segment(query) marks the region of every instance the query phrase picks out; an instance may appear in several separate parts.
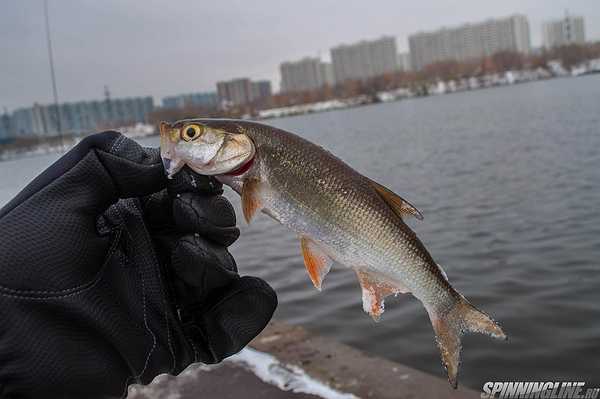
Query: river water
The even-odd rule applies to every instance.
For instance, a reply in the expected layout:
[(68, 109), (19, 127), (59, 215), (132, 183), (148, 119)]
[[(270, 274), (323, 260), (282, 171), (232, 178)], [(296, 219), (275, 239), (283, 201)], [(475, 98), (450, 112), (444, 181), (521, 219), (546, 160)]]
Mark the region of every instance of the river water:
[[(472, 302), (499, 321), (509, 336), (509, 342), (496, 342), (484, 336), (465, 336), (460, 382), (479, 390), (485, 381), (576, 380), (600, 385), (600, 75), (585, 77), (547, 81), (286, 118), (266, 122), (299, 134), (325, 147), (364, 174), (398, 192), (423, 212), (425, 221), (408, 221), (434, 257), (445, 269), (452, 284)], [(243, 235), (232, 248), (241, 273), (264, 277), (278, 292), (280, 304), (275, 317), (310, 329), (375, 354), (445, 377), (429, 321), (422, 305), (409, 295), (388, 299), (382, 321), (376, 324), (362, 311), (360, 289), (353, 272), (337, 264), (326, 278), (321, 294), (314, 289), (304, 269), (296, 236), (264, 215), (259, 215), (249, 227), (239, 218)], [(4, 204), (58, 155), (44, 155), (0, 163), (0, 205)], [(226, 194), (240, 212), (238, 197), (230, 190)], [(157, 145), (157, 138), (142, 140), (147, 145)]]

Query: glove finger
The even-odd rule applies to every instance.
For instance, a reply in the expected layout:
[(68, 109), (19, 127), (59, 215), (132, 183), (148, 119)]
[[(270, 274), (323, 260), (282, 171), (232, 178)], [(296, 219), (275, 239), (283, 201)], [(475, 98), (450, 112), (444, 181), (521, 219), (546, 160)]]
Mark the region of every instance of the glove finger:
[(146, 148), (122, 135), (120, 135), (110, 143), (105, 143), (96, 150), (98, 157), (112, 178), (116, 191), (114, 200), (121, 198), (139, 197), (157, 192), (166, 187), (167, 181), (158, 148)]
[(167, 185), (168, 190), (172, 197), (174, 197), (178, 194), (187, 193), (194, 193), (202, 195), (215, 195), (223, 193), (222, 184), (212, 176), (201, 175), (191, 170), (188, 166), (184, 166), (181, 170), (173, 176), (173, 178), (168, 180)]
[(229, 253), (225, 247), (217, 245), (204, 239), (197, 235), (186, 235), (177, 240), (176, 245), (172, 252), (172, 267), (177, 277), (187, 284), (197, 289), (197, 292), (204, 296), (209, 295), (211, 291), (220, 289), (230, 284), (232, 280), (238, 278), (236, 265), (233, 256)]
[(193, 340), (199, 344), (200, 360), (207, 363), (214, 363), (219, 362), (225, 358), (238, 352), (263, 330), (270, 320), (277, 306), (277, 297), (273, 289), (264, 281), (258, 278), (246, 276), (232, 281), (228, 287), (210, 298), (205, 306), (194, 313), (194, 321), (185, 327)]
[(173, 202), (166, 189), (141, 199), (144, 215), (144, 219), (148, 227), (152, 231), (159, 231), (163, 232), (173, 230), (175, 225), (173, 215)]
[(178, 195), (173, 202), (173, 217), (177, 229), (184, 233), (197, 233), (210, 240), (224, 246), (228, 246), (235, 242), (241, 233), (236, 226), (236, 218), (234, 209), (230, 202), (224, 197), (219, 195), (203, 196), (190, 193), (184, 193)]

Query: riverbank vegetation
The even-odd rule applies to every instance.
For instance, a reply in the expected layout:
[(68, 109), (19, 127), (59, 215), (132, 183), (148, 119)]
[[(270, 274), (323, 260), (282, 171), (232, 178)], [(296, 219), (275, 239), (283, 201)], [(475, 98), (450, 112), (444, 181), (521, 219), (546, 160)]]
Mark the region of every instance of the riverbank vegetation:
[(377, 101), (377, 93), (405, 89), (417, 95), (429, 94), (427, 88), (439, 81), (458, 81), (462, 79), (479, 78), (496, 74), (503, 74), (509, 71), (543, 70), (548, 72), (548, 77), (557, 74), (549, 66), (554, 62), (558, 62), (566, 72), (587, 61), (600, 58), (600, 41), (587, 45), (570, 45), (548, 50), (544, 49), (529, 55), (506, 51), (497, 53), (491, 56), (469, 62), (446, 61), (429, 65), (419, 72), (398, 72), (385, 74), (369, 80), (350, 80), (334, 86), (325, 86), (317, 90), (298, 92), (279, 93), (265, 100), (249, 104), (233, 106), (223, 109), (190, 106), (176, 109), (158, 109), (151, 116), (152, 124), (162, 120), (175, 120), (199, 116), (212, 117), (230, 117), (257, 116), (261, 110), (294, 106), (355, 98), (365, 96)]

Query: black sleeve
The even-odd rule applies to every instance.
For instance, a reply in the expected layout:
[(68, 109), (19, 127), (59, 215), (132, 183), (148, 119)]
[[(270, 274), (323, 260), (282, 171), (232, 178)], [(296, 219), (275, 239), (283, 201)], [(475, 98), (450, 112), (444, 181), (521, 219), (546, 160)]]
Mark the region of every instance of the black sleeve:
[(136, 199), (122, 200), (117, 209), (119, 225), (106, 225), (100, 215), (120, 198), (149, 194), (164, 187), (166, 183), (157, 151), (144, 149), (113, 131), (86, 139), (45, 171), (0, 211), (0, 381), (3, 397), (100, 397), (124, 395), (128, 383), (136, 381), (146, 382), (161, 372), (176, 373), (191, 360), (173, 311), (166, 303), (160, 269)]

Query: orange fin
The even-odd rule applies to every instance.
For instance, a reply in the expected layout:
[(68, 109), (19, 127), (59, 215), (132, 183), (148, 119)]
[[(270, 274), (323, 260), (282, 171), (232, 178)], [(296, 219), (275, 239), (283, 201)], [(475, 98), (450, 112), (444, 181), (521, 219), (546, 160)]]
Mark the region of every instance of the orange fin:
[(419, 210), (407, 201), (387, 188), (382, 185), (371, 180), (370, 182), (374, 188), (381, 197), (392, 209), (399, 217), (403, 217), (409, 215), (413, 216), (419, 220), (423, 220), (423, 216)]
[(314, 285), (319, 290), (321, 290), (322, 281), (330, 269), (333, 262), (330, 257), (321, 250), (316, 243), (309, 238), (302, 236), (300, 239), (302, 253), (304, 258), (304, 263), (310, 278)]
[(375, 321), (379, 321), (380, 316), (384, 311), (384, 299), (390, 295), (395, 295), (399, 293), (410, 293), (407, 288), (396, 283), (391, 283), (387, 281), (382, 277), (375, 273), (370, 271), (365, 268), (355, 268), (356, 273), (360, 283), (362, 290), (363, 310), (370, 315)]
[(242, 208), (245, 220), (249, 224), (252, 219), (258, 210), (263, 208), (262, 200), (261, 200), (259, 191), (260, 189), (260, 181), (257, 179), (246, 179), (243, 184), (241, 196)]

